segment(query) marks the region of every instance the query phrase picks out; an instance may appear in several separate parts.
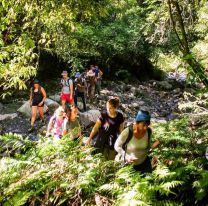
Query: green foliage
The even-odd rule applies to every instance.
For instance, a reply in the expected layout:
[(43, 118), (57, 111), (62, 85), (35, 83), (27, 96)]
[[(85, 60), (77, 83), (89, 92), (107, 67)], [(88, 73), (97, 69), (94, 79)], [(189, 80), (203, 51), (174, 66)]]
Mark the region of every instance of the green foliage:
[(177, 120), (170, 122), (167, 124), (162, 124), (156, 127), (154, 131), (155, 137), (161, 140), (162, 146), (155, 150), (154, 152), (161, 162), (165, 163), (169, 167), (170, 171), (175, 173), (175, 178), (180, 181), (184, 181), (182, 187), (178, 188), (179, 199), (183, 199), (184, 204), (191, 204), (194, 202), (196, 202), (203, 205), (206, 201), (207, 195), (207, 182), (204, 181), (202, 185), (202, 180), (207, 178), (207, 169), (208, 163), (205, 158), (205, 154), (206, 148), (208, 144), (207, 135), (207, 129), (203, 128), (204, 127), (193, 130), (189, 127), (189, 121), (185, 118), (186, 119)]
[(163, 124), (152, 125), (155, 127), (153, 139), (160, 139), (161, 143), (160, 147), (153, 151), (153, 155), (158, 158), (158, 165), (152, 173), (145, 176), (134, 172), (131, 167), (120, 168), (120, 166), (111, 161), (105, 161), (100, 154), (91, 157), (92, 148), (81, 146), (80, 141), (75, 142), (70, 140), (67, 136), (59, 141), (52, 138), (41, 138), (38, 142), (33, 142), (20, 136), (11, 134), (5, 135), (0, 137), (0, 141), (2, 149), (0, 153), (5, 155), (0, 160), (0, 202), (5, 205), (43, 204), (48, 205), (80, 204), (84, 202), (87, 205), (96, 205), (98, 201), (108, 202), (109, 205), (117, 205), (121, 206), (134, 205), (164, 205), (205, 204), (207, 196), (208, 177), (206, 169), (208, 165), (204, 155), (207, 144), (206, 134), (208, 133), (206, 129), (189, 130), (187, 119), (182, 119)]

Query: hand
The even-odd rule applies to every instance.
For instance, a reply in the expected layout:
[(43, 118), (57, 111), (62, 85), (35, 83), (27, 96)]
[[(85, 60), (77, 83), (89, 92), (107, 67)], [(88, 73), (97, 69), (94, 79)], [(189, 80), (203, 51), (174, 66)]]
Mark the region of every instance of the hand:
[(39, 103), (38, 106), (39, 106), (43, 105), (43, 101)]
[(91, 143), (91, 139), (89, 137), (86, 142), (85, 140), (85, 145), (90, 145)]
[(155, 168), (157, 166), (158, 162), (158, 158), (155, 156), (154, 156), (151, 161), (152, 168)]
[(137, 159), (133, 158), (130, 158), (130, 160), (129, 158), (127, 162), (130, 164), (131, 164), (135, 163)]

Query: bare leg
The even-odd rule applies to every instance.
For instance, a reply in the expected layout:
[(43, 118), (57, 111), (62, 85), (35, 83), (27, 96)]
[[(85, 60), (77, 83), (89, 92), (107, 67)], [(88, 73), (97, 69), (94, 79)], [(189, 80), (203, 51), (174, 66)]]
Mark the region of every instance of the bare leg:
[(66, 100), (63, 100), (61, 101), (62, 107), (65, 111), (65, 108)]
[(39, 112), (40, 116), (40, 117), (44, 122), (44, 107), (38, 107)]
[(36, 119), (37, 111), (37, 106), (32, 106), (32, 112), (31, 125), (33, 127)]

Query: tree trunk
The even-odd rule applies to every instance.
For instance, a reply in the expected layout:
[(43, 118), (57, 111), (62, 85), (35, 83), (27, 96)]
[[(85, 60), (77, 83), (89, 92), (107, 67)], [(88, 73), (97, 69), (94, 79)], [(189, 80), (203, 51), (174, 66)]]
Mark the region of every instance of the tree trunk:
[[(190, 66), (195, 74), (202, 82), (205, 86), (208, 86), (208, 78), (205, 73), (205, 69), (193, 56), (190, 50), (188, 43), (187, 35), (186, 33), (184, 24), (183, 19), (181, 14), (181, 10), (179, 4), (177, 0), (168, 0), (169, 9), (170, 17), (172, 23), (173, 29), (178, 39), (179, 43), (179, 48), (183, 55), (185, 60)], [(174, 18), (173, 10), (172, 9), (172, 5), (175, 7), (176, 11), (176, 17)], [(180, 31), (181, 35), (179, 36), (176, 25), (176, 21)]]

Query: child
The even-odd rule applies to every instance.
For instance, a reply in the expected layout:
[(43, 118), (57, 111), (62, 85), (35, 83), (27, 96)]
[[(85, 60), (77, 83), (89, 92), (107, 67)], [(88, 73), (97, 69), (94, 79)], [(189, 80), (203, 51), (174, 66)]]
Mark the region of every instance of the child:
[(63, 108), (61, 107), (59, 107), (55, 112), (55, 114), (51, 117), (49, 122), (46, 136), (53, 136), (57, 139), (61, 139), (62, 137), (63, 125), (65, 117), (65, 113)]
[(78, 111), (77, 107), (73, 106), (69, 108), (68, 108), (66, 112), (66, 117), (64, 121), (63, 128), (63, 136), (69, 134), (71, 139), (73, 140), (77, 140), (80, 136), (81, 138), (81, 127), (78, 121), (77, 116)]

